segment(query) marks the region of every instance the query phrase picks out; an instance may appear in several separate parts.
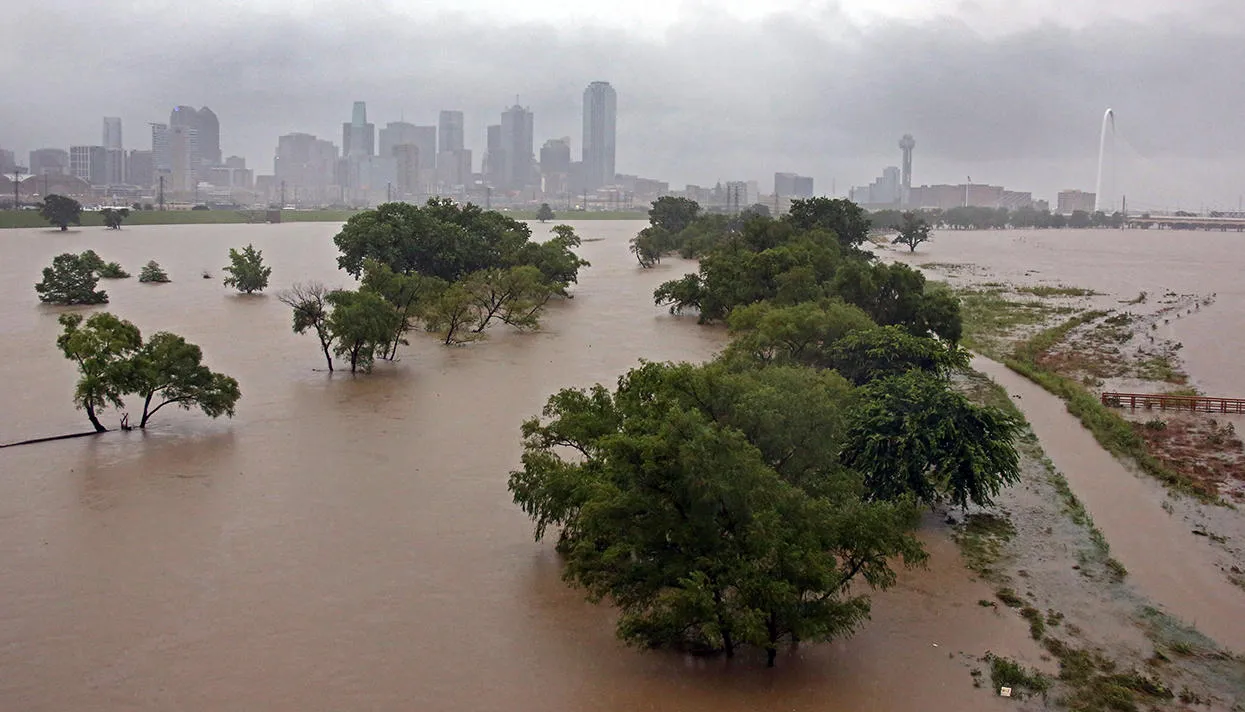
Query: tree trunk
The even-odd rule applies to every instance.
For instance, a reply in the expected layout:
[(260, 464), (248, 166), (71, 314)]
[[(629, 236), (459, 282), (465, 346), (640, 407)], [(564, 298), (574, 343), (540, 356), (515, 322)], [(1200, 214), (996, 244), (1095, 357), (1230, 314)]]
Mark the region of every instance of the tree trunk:
[(148, 393), (145, 398), (143, 408), (143, 412), (139, 427), (140, 429), (144, 429), (150, 417), (149, 408), (153, 393)]
[(327, 366), (330, 373), (334, 372), (333, 362), (327, 345), (322, 343), (322, 349), (324, 354), (326, 358)]
[(771, 668), (775, 667), (775, 663), (777, 651), (775, 647), (771, 646), (767, 646), (766, 650), (767, 656), (767, 667)]
[(67, 225), (61, 225), (60, 227), (60, 231), (67, 231)]
[(85, 405), (85, 409), (89, 420), (97, 432), (106, 432), (107, 428), (102, 425), (98, 419), (94, 408), (92, 404), (88, 402)]
[(767, 659), (767, 667), (771, 668), (774, 667), (777, 652), (776, 645), (778, 637), (778, 632), (777, 621), (772, 611), (768, 617), (767, 624), (768, 642), (766, 647)]

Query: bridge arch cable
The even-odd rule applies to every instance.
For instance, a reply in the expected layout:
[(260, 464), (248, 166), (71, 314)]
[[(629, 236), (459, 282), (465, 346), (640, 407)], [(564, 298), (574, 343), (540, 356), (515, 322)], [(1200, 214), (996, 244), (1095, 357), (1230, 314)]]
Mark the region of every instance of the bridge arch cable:
[(1121, 209), (1123, 197), (1128, 196), (1128, 213), (1133, 214), (1144, 212), (1157, 212), (1170, 213), (1178, 207), (1165, 204), (1162, 196), (1171, 195), (1167, 189), (1171, 183), (1170, 171), (1163, 169), (1160, 164), (1141, 151), (1129, 140), (1126, 132), (1121, 131), (1117, 121), (1112, 143), (1108, 145), (1109, 160), (1104, 168), (1105, 173), (1104, 182), (1112, 187), (1108, 192), (1113, 210)]

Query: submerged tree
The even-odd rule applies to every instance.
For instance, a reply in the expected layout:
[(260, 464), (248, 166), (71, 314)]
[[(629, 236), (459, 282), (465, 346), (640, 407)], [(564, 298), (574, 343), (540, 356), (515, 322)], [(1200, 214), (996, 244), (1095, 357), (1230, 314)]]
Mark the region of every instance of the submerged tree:
[(542, 223), (556, 218), (556, 215), (548, 203), (542, 203), (536, 213), (536, 219)]
[(378, 350), (388, 343), (399, 326), (401, 318), (396, 309), (379, 295), (368, 291), (337, 290), (327, 294), (324, 299), (332, 308), (326, 319), (326, 325), (334, 343), (334, 352), (339, 356), (349, 357), (352, 373), (361, 368), (370, 372)]
[(901, 223), (898, 228), (898, 234), (891, 244), (902, 244), (909, 247), (910, 252), (914, 252), (918, 245), (931, 239), (931, 226), (922, 218), (909, 210), (903, 214)]
[(317, 281), (306, 284), (295, 283), (290, 289), (282, 291), (278, 296), (279, 300), (293, 309), (293, 331), (298, 334), (303, 334), (309, 329), (314, 331), (320, 344), (329, 372), (334, 370), (332, 358), (330, 351), (334, 336), (327, 323), (328, 312), (330, 308), (327, 299), (329, 289)]
[(208, 417), (233, 416), (236, 403), (241, 396), (237, 381), (229, 376), (212, 371), (202, 363), (202, 351), (197, 345), (186, 342), (183, 337), (167, 332), (158, 332), (151, 337), (133, 358), (132, 377), (132, 391), (144, 399), (140, 428), (145, 428), (151, 417), (164, 406), (172, 404), (187, 410), (197, 407)]
[(130, 215), (130, 210), (124, 207), (120, 208), (113, 208), (104, 208), (101, 212), (102, 219), (106, 228), (120, 230), (123, 221)]
[(949, 389), (941, 377), (927, 371), (915, 370), (874, 381), (864, 387), (862, 405), (853, 413), (852, 424), (842, 456), (844, 463), (864, 473), (866, 486), (873, 497), (887, 501), (911, 496), (922, 502), (933, 503), (944, 497), (957, 506), (989, 506), (1002, 487), (1019, 482), (1019, 460), (1013, 443), (1021, 425), (1015, 418), (997, 409), (975, 405), (963, 395)]
[(95, 271), (104, 265), (94, 252), (89, 250), (80, 254), (64, 253), (54, 257), (52, 266), (43, 269), (43, 280), (34, 286), (42, 302), (67, 305), (108, 303), (107, 293), (101, 290), (96, 290), (99, 278)]
[(99, 422), (97, 410), (108, 406), (123, 408), (123, 396), (132, 389), (132, 357), (142, 348), (141, 333), (135, 325), (106, 312), (92, 314), (85, 322), (81, 314), (63, 314), (58, 318), (63, 330), (56, 343), (66, 358), (76, 362), (81, 376), (75, 388), (74, 401), (76, 406), (86, 411), (87, 416), (97, 433), (108, 430)]
[(254, 249), (253, 245), (249, 244), (240, 251), (230, 247), (229, 254), (231, 264), (222, 269), (229, 274), (223, 281), (224, 286), (235, 287), (238, 291), (248, 294), (262, 290), (267, 287), (272, 268), (263, 265), (262, 252)]
[(890, 560), (920, 561), (924, 555), (911, 532), (911, 511), (907, 506), (863, 499), (858, 475), (840, 466), (834, 453), (843, 439), (843, 409), (851, 404), (851, 388), (834, 374), (795, 368), (773, 368), (733, 374), (717, 363), (706, 366), (647, 364), (620, 379), (618, 389), (562, 390), (548, 400), (543, 419), (524, 422), (523, 470), (511, 473), (509, 486), (515, 500), (535, 522), (537, 540), (556, 527), (566, 561), (565, 578), (584, 588), (592, 600), (608, 598), (620, 608), (617, 635), (635, 645), (734, 653), (741, 644), (762, 647), (772, 666), (782, 640), (822, 641), (848, 634), (868, 616), (869, 605), (859, 583), (883, 589), (895, 581)]
[(145, 283), (166, 283), (171, 281), (167, 274), (155, 260), (150, 260), (140, 271), (139, 281)]
[(69, 224), (81, 225), (82, 205), (76, 200), (72, 198), (55, 194), (47, 195), (39, 209), (40, 215), (51, 224), (59, 227), (61, 231), (66, 231)]

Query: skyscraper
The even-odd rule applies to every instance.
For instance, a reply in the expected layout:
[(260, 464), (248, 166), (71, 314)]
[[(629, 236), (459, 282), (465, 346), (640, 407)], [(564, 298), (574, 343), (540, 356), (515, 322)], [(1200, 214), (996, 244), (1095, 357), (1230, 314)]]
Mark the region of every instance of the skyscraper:
[(29, 170), (32, 175), (60, 175), (69, 173), (69, 155), (65, 150), (57, 148), (42, 148), (30, 151), (29, 158)]
[(182, 133), (191, 138), (191, 169), (198, 177), (205, 178), (207, 169), (220, 164), (221, 159), (219, 119), (207, 106), (197, 110), (192, 107), (179, 105), (172, 110), (168, 124), (170, 128), (182, 127), (189, 130), (190, 134)]
[(123, 149), (122, 130), (122, 123), (120, 117), (103, 117), (102, 145), (107, 149)]
[(529, 186), (534, 178), (533, 172), (534, 162), (533, 115), (531, 111), (516, 104), (502, 114), (501, 133), (501, 144), (506, 158), (503, 176), (503, 186), (509, 190), (521, 190)]
[(614, 183), (616, 169), (616, 92), (608, 82), (594, 81), (584, 90), (583, 113), (583, 139), (582, 158), (585, 184), (588, 189), (594, 189)]
[(102, 144), (106, 152), (104, 170), (106, 184), (115, 185), (125, 182), (125, 154), (123, 149), (122, 130), (122, 125), (120, 117), (103, 117)]
[(462, 111), (450, 111), (444, 110), (440, 112), (438, 125), (440, 152), (459, 151), (464, 150), (464, 117)]
[(507, 158), (502, 139), (502, 128), (500, 124), (487, 126), (486, 152), (483, 159), (482, 170), (485, 180), (494, 187), (503, 187), (507, 168)]
[(354, 102), (351, 121), (343, 124), (343, 143), (342, 152), (345, 157), (358, 157), (365, 156), (369, 157), (375, 155), (375, 125), (367, 122), (366, 113), (366, 103), (362, 101)]
[(107, 150), (102, 146), (90, 146), (81, 145), (70, 147), (70, 171), (73, 175), (86, 181), (95, 186), (108, 184), (107, 167)]

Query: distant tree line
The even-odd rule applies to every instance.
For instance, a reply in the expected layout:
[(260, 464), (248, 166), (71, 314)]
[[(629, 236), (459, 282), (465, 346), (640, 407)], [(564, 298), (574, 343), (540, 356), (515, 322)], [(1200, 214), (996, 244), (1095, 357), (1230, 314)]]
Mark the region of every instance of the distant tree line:
[[(1015, 228), (1019, 229), (1104, 228), (1121, 228), (1126, 220), (1121, 212), (1109, 214), (1102, 211), (1089, 212), (1077, 210), (1068, 215), (1027, 207), (1017, 209), (976, 207), (954, 207), (946, 210), (932, 209), (914, 211), (933, 227), (941, 229), (980, 230)], [(869, 219), (873, 229), (883, 231), (897, 230), (901, 227), (904, 213), (898, 210), (878, 210), (870, 214)]]

